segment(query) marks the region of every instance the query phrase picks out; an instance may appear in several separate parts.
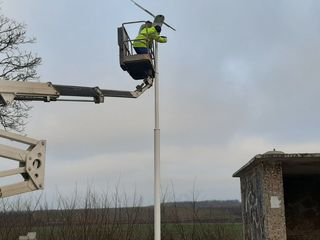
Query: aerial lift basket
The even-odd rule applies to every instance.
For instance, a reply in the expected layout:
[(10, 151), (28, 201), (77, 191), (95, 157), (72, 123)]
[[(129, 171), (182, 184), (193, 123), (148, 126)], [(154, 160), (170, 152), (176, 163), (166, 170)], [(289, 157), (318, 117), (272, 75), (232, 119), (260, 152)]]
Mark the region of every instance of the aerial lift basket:
[(138, 21), (136, 22), (130, 22), (122, 24), (122, 26), (118, 28), (118, 35), (119, 55), (120, 65), (123, 70), (128, 72), (133, 79), (138, 80), (150, 78), (154, 78), (155, 76), (154, 56), (153, 45), (149, 54), (135, 54), (133, 49), (132, 42), (126, 30), (125, 26), (131, 24), (145, 24), (145, 21)]

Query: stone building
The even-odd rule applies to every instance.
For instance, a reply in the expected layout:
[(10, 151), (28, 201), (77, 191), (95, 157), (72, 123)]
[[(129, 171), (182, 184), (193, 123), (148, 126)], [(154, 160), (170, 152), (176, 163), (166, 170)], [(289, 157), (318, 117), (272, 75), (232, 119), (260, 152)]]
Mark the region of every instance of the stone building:
[(271, 151), (264, 154), (257, 155), (235, 173), (232, 177), (240, 177), (244, 231), (244, 240), (320, 240), (320, 153), (312, 154), (307, 153), (299, 154), (287, 154), (277, 151)]

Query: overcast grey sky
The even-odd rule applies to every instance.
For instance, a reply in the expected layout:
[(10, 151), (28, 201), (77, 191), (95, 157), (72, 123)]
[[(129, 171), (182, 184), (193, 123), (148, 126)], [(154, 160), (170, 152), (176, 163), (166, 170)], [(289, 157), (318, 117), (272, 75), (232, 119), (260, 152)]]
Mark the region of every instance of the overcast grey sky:
[[(160, 46), (161, 149), (162, 185), (164, 189), (173, 184), (178, 200), (190, 199), (194, 183), (200, 199), (240, 199), (239, 180), (231, 177), (233, 173), (255, 155), (274, 149), (286, 152), (319, 152), (320, 142), (319, 114), (320, 38), (320, 2), (316, 0), (218, 0), (181, 1), (175, 0), (137, 0), (141, 4), (156, 14), (163, 13), (168, 23), (177, 28), (176, 33), (164, 27), (162, 34), (168, 36), (168, 43)], [(26, 132), (29, 136), (48, 140), (45, 193), (52, 196), (56, 191), (69, 192), (75, 187), (84, 188), (89, 183), (95, 185), (97, 189), (111, 189), (117, 184), (129, 194), (134, 189), (143, 196), (145, 203), (153, 203), (153, 88), (138, 99), (107, 99), (102, 105), (71, 103), (34, 103)], [(108, 89), (134, 89), (136, 84), (119, 66), (116, 28), (123, 22), (150, 19), (148, 15), (136, 7), (128, 0), (58, 0), (52, 1), (30, 0), (3, 0), (2, 11), (5, 15), (28, 24), (28, 36), (35, 36), (38, 42), (30, 48), (43, 58), (43, 63), (39, 70), (42, 82), (50, 81), (57, 84), (96, 86)]]

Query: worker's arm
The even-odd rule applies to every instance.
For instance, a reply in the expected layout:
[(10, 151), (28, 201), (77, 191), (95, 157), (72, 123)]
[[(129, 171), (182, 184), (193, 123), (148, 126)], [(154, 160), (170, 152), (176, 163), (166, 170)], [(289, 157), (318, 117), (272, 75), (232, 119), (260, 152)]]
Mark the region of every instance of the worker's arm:
[(158, 34), (157, 38), (155, 38), (156, 41), (162, 43), (166, 43), (167, 41), (167, 37), (163, 36), (159, 36)]
[(167, 41), (167, 37), (161, 36), (159, 34), (156, 30), (155, 27), (154, 27), (147, 29), (147, 32), (151, 38), (160, 43), (166, 43)]

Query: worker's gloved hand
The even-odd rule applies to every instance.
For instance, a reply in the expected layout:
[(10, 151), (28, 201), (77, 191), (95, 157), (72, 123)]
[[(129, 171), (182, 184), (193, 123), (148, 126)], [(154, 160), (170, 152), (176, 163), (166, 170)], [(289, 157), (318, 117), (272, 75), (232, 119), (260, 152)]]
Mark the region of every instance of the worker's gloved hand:
[(167, 37), (165, 36), (161, 36), (161, 38), (162, 38), (164, 43), (168, 42), (167, 41)]

